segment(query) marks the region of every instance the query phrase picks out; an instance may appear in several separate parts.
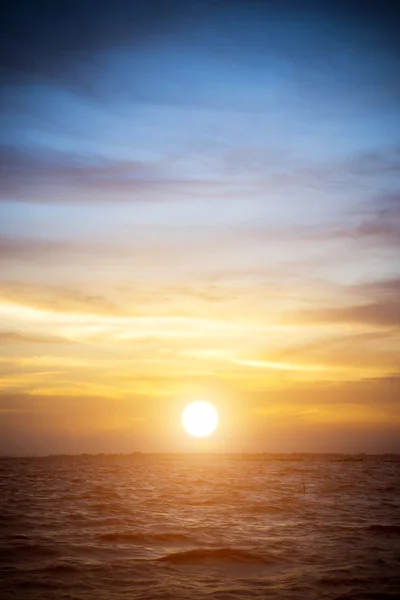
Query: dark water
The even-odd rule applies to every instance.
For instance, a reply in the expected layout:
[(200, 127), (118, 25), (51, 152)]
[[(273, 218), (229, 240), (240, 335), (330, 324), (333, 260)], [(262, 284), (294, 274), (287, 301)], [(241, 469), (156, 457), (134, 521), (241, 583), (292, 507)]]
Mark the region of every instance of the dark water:
[(0, 459), (0, 596), (1, 600), (64, 599), (208, 599), (229, 600), (241, 598), (312, 599), (379, 599), (400, 598), (400, 463), (380, 457), (368, 457), (361, 461), (338, 461), (332, 457), (308, 456), (294, 460), (289, 457), (163, 456), (83, 456), (23, 459)]

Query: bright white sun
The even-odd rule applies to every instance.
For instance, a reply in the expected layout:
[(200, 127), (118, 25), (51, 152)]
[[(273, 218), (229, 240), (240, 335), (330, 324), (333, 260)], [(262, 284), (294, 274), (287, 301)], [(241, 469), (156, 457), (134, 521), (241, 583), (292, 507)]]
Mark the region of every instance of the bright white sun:
[(202, 401), (196, 401), (187, 406), (182, 415), (182, 424), (187, 433), (195, 437), (205, 437), (211, 434), (216, 429), (218, 422), (218, 415), (216, 410), (210, 403)]

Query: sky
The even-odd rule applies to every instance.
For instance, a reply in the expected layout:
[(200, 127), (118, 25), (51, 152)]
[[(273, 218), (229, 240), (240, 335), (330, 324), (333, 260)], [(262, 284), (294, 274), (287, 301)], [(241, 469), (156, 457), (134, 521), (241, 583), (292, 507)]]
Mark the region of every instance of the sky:
[[(222, 0), (169, 2), (117, 0), (16, 0), (5, 10), (0, 35), (0, 454), (18, 455), (93, 452), (400, 452), (400, 79), (399, 6), (384, 1)], [(189, 401), (211, 401), (219, 411), (220, 427), (206, 442), (192, 439), (181, 429), (180, 414)]]

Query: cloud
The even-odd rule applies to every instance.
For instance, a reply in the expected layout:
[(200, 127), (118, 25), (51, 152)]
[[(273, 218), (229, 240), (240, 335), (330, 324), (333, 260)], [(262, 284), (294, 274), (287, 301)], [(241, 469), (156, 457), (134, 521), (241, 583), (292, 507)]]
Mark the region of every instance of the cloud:
[[(321, 242), (338, 242), (343, 246), (343, 242), (369, 245), (373, 244), (377, 246), (391, 248), (400, 248), (400, 193), (379, 195), (371, 200), (367, 194), (361, 193), (358, 208), (352, 208), (342, 214), (339, 220), (331, 219), (329, 223), (320, 222), (309, 224), (296, 224), (284, 226), (263, 225), (259, 227), (248, 227), (242, 229), (242, 235), (255, 239), (276, 240), (286, 238), (293, 241), (320, 245)], [(332, 165), (332, 174), (334, 174), (336, 167)], [(340, 178), (340, 166), (337, 164), (338, 172)], [(324, 183), (321, 179), (321, 188)]]
[(391, 279), (381, 280), (350, 286), (347, 291), (360, 297), (367, 296), (365, 301), (355, 304), (336, 306), (331, 306), (303, 311), (301, 314), (306, 321), (332, 323), (360, 323), (373, 326), (382, 327), (392, 327), (396, 328), (400, 326), (400, 302), (399, 304), (400, 279), (395, 278)]
[(398, 346), (400, 342), (400, 331), (386, 328), (380, 331), (347, 334), (342, 332), (338, 333), (332, 332), (318, 339), (298, 344), (290, 344), (282, 350), (277, 352), (277, 360), (288, 361), (296, 361), (306, 365), (318, 363), (325, 365), (330, 368), (336, 367), (343, 367), (357, 369), (374, 369), (379, 365), (381, 369), (392, 370), (400, 365), (398, 354)]
[(7, 282), (0, 282), (0, 297), (3, 301), (42, 310), (48, 310), (57, 312), (101, 314), (111, 315), (119, 314), (118, 307), (111, 301), (101, 294), (89, 293), (69, 287), (65, 287), (53, 285), (28, 284)]
[[(240, 448), (250, 452), (276, 451), (285, 452), (372, 452), (399, 451), (400, 412), (396, 390), (398, 386), (398, 372), (384, 378), (368, 379), (354, 383), (329, 384), (325, 382), (290, 386), (283, 389), (265, 389), (261, 392), (240, 393), (237, 389), (230, 395), (228, 389), (221, 389), (222, 397), (217, 402), (221, 410), (221, 422), (224, 426), (220, 440), (226, 436), (231, 441), (226, 450)], [(0, 454), (35, 454), (97, 452), (168, 451), (175, 448), (181, 434), (180, 415), (184, 405), (185, 394), (179, 402), (174, 395), (164, 395), (152, 399), (143, 395), (133, 395), (123, 400), (115, 400), (111, 397), (56, 394), (40, 395), (1, 393), (0, 398)]]
[(339, 308), (333, 307), (325, 309), (316, 309), (308, 313), (312, 320), (319, 320), (323, 322), (354, 323), (363, 323), (376, 326), (391, 327), (396, 327), (400, 326), (400, 314), (398, 302), (374, 302), (376, 303), (363, 304), (352, 306)]
[(4, 344), (13, 343), (52, 344), (60, 344), (58, 343), (68, 344), (75, 343), (70, 340), (59, 336), (45, 335), (29, 334), (21, 332), (9, 331), (0, 331), (0, 343)]
[(2, 236), (0, 239), (0, 261), (5, 262), (16, 260), (36, 261), (42, 259), (49, 261), (57, 261), (62, 254), (71, 257), (73, 254), (77, 256), (89, 251), (92, 246), (77, 242), (34, 238)]
[[(287, 151), (277, 148), (220, 148), (218, 156), (191, 155), (192, 150), (164, 155), (162, 159), (150, 161), (112, 158), (92, 153), (67, 152), (44, 147), (8, 145), (1, 145), (0, 150), (0, 202), (18, 201), (23, 202), (73, 203), (165, 202), (194, 197), (214, 199), (260, 197), (268, 189), (269, 193), (294, 187), (308, 189), (355, 189), (364, 196), (370, 193), (372, 177), (397, 175), (400, 171), (400, 154), (398, 148), (362, 153), (345, 162), (295, 158)], [(400, 219), (398, 194), (377, 199), (375, 211), (361, 216), (358, 226), (351, 227), (341, 224), (330, 232), (304, 227), (303, 233), (316, 237), (325, 235), (346, 237), (387, 235), (390, 239), (398, 239), (393, 218)], [(203, 164), (201, 177), (193, 168), (193, 164)]]
[[(316, 240), (331, 239), (340, 241), (349, 240), (369, 244), (374, 243), (386, 247), (400, 248), (400, 194), (393, 193), (375, 197), (372, 201), (365, 197), (361, 210), (359, 207), (343, 217), (342, 224), (331, 224), (326, 227), (314, 227), (304, 230), (304, 235)], [(397, 170), (400, 174), (400, 159)]]
[[(160, 184), (167, 185), (166, 177), (159, 165), (128, 160), (122, 161), (107, 159), (97, 156), (81, 155), (45, 149), (10, 146), (1, 146), (0, 151), (1, 184), (0, 189), (0, 201), (18, 200), (31, 201), (36, 198), (49, 202), (81, 202), (85, 195), (96, 192), (95, 200), (100, 203), (106, 195), (106, 202), (114, 201), (127, 196), (131, 201), (137, 195), (155, 188)], [(169, 181), (170, 184), (179, 184), (179, 182)], [(108, 197), (115, 192), (116, 196)], [(71, 194), (72, 189), (75, 193)]]
[(326, 381), (299, 384), (290, 382), (287, 386), (277, 389), (267, 389), (263, 391), (249, 393), (249, 401), (253, 407), (264, 408), (265, 415), (268, 411), (285, 416), (285, 407), (292, 408), (299, 412), (310, 409), (315, 410), (321, 409), (322, 416), (325, 410), (336, 413), (338, 419), (346, 422), (346, 407), (357, 407), (361, 417), (363, 410), (367, 412), (371, 408), (380, 413), (389, 417), (394, 416), (400, 421), (400, 406), (397, 395), (393, 393), (399, 382), (399, 370), (391, 370), (385, 376), (377, 377), (368, 376), (354, 381), (338, 381), (334, 382)]
[[(24, 394), (0, 393), (0, 454), (44, 454), (62, 452), (78, 453), (87, 451), (104, 452), (137, 450), (136, 443), (143, 447), (143, 437), (146, 437), (141, 430), (146, 412), (142, 398), (134, 396), (125, 401), (114, 401), (111, 397), (69, 395), (47, 396)], [(129, 439), (125, 439), (125, 432), (129, 432)], [(124, 438), (122, 443), (117, 441), (119, 437)], [(112, 445), (107, 445), (111, 438)]]
[(393, 246), (400, 247), (400, 192), (396, 194), (389, 194), (376, 198), (373, 203), (368, 205), (369, 212), (354, 230), (354, 236), (366, 239), (378, 239), (385, 244)]
[(360, 291), (365, 293), (370, 294), (381, 297), (381, 298), (390, 297), (400, 302), (400, 278), (390, 278), (392, 279), (376, 280), (378, 281), (369, 282), (356, 286)]
[(211, 172), (201, 177), (188, 173), (185, 165), (179, 164), (179, 158), (165, 157), (158, 162), (126, 160), (116, 160), (99, 155), (62, 152), (47, 148), (4, 146), (0, 147), (0, 202), (32, 202), (36, 201), (54, 204), (79, 204), (85, 203), (98, 204), (104, 203), (161, 202), (176, 201), (177, 198), (188, 199), (197, 197), (214, 199), (241, 196), (257, 191), (259, 186), (258, 182), (234, 180), (228, 177), (222, 178), (215, 172)]
[(366, 175), (383, 173), (384, 174), (388, 174), (392, 173), (396, 174), (400, 174), (400, 147), (396, 147), (386, 152), (378, 151), (378, 150), (361, 153), (351, 158), (346, 164), (347, 169), (352, 173), (356, 175)]

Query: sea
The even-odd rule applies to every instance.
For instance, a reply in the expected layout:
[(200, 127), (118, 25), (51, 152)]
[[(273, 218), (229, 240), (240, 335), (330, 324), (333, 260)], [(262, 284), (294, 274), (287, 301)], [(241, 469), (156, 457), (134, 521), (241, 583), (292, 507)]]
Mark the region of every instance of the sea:
[(257, 598), (287, 600), (387, 600), (400, 597), (400, 456), (288, 455), (148, 455), (136, 453), (131, 455), (90, 455), (0, 459), (0, 600), (136, 600), (141, 599), (184, 600), (228, 600)]

